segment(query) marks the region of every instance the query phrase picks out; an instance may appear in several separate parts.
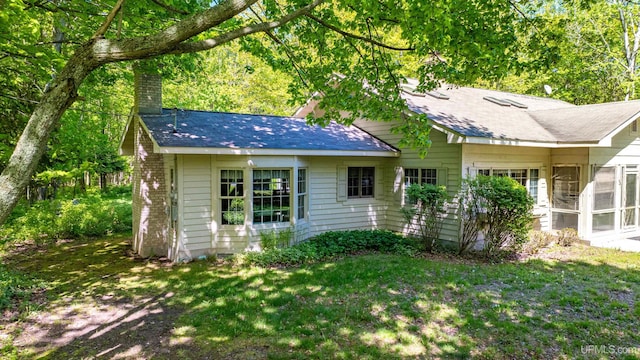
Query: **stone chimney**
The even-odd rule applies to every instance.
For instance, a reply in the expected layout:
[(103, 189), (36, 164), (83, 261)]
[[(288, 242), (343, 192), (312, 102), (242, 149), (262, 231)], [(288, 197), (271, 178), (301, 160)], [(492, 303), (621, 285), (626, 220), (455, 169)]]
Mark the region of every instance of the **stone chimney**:
[(152, 74), (136, 71), (134, 75), (135, 76), (134, 83), (135, 88), (134, 97), (135, 95), (134, 103), (135, 109), (138, 114), (161, 114), (162, 110), (162, 77), (158, 74)]

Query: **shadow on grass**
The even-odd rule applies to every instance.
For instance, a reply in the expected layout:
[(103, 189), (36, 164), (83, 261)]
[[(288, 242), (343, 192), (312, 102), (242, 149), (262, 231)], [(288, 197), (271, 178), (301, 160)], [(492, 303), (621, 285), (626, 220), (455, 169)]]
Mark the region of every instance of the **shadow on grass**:
[[(45, 324), (37, 331), (24, 327), (14, 346), (51, 358), (97, 357), (114, 358), (214, 358), (218, 359), (279, 358), (569, 358), (629, 357), (640, 356), (640, 255), (615, 252), (598, 252), (585, 257), (577, 255), (560, 260), (551, 259), (493, 265), (379, 255), (349, 257), (331, 262), (285, 270), (234, 267), (207, 262), (173, 266), (159, 262), (137, 261), (126, 254), (127, 245), (121, 240), (61, 244), (42, 253), (14, 259), (11, 266), (38, 274), (50, 284), (52, 298), (46, 310), (25, 322)], [(50, 317), (51, 325), (46, 326), (42, 313)]]

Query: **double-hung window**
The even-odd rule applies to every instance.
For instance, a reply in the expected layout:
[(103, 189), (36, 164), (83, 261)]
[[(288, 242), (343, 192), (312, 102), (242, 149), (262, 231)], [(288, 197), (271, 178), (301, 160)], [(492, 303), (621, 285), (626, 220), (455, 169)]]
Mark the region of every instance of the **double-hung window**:
[(425, 184), (437, 185), (438, 175), (437, 169), (431, 168), (420, 169), (416, 168), (405, 168), (405, 186), (408, 186), (412, 184)]
[[(405, 187), (405, 191), (411, 184), (426, 184), (437, 185), (438, 179), (438, 170), (434, 168), (405, 168), (404, 171), (405, 181), (404, 179)], [(409, 200), (405, 192), (405, 203), (409, 203)]]
[(244, 225), (244, 193), (243, 170), (220, 170), (220, 206), (222, 217), (222, 225)]
[(301, 168), (298, 169), (297, 192), (297, 219), (304, 219), (306, 213), (307, 187), (307, 169)]

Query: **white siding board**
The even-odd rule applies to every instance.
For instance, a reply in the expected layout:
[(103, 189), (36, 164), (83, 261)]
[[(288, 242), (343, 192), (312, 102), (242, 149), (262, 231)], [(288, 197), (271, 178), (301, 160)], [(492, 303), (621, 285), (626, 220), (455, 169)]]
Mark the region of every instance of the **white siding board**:
[[(418, 150), (406, 149), (401, 149), (402, 153), (398, 159), (394, 159), (385, 170), (384, 189), (387, 202), (385, 214), (386, 228), (395, 231), (403, 232), (408, 228), (400, 209), (403, 201), (402, 189), (403, 185), (400, 185), (400, 189), (396, 189), (396, 167), (402, 174), (404, 168), (429, 168), (446, 169), (446, 186), (450, 195), (454, 196), (460, 187), (461, 171), (462, 146), (458, 144), (449, 144), (445, 134), (432, 128), (430, 135), (432, 144), (425, 158), (421, 158)], [(397, 147), (402, 135), (392, 134), (389, 129), (395, 124), (363, 121), (357, 121), (355, 125), (392, 145)], [(457, 241), (458, 235), (458, 223), (452, 210), (446, 220), (441, 233), (441, 238), (450, 241)], [(394, 190), (400, 193), (393, 194)]]
[(182, 182), (183, 210), (182, 233), (184, 246), (189, 251), (196, 251), (211, 248), (211, 216), (212, 212), (211, 205), (212, 201), (211, 184), (211, 165), (210, 156), (206, 155), (184, 155), (182, 163)]
[(639, 164), (640, 160), (640, 139), (638, 139), (637, 134), (631, 134), (629, 130), (625, 129), (612, 138), (612, 146), (608, 148), (591, 148), (589, 152), (589, 164), (608, 165), (626, 165)]

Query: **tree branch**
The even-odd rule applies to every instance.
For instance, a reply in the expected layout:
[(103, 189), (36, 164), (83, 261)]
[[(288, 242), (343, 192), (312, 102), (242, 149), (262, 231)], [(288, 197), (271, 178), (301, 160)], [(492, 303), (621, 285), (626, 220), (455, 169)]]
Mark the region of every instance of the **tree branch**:
[(151, 0), (152, 2), (166, 10), (170, 12), (177, 13), (183, 15), (189, 15), (190, 13), (186, 11), (173, 7), (159, 0)]
[[(42, 2), (24, 2), (28, 5), (26, 9), (33, 7), (42, 9), (49, 12), (53, 13), (61, 11), (68, 13), (73, 13), (86, 15), (97, 16), (104, 16), (104, 14), (91, 12), (85, 12), (74, 9), (67, 7), (55, 5), (51, 5), (51, 2), (47, 2), (48, 4), (46, 5)], [(50, 5), (53, 7), (46, 6)]]
[(264, 22), (243, 27), (223, 34), (213, 38), (197, 42), (183, 43), (176, 45), (173, 50), (168, 53), (170, 54), (178, 54), (189, 53), (208, 50), (244, 36), (260, 32), (268, 33), (268, 31), (281, 26), (301, 16), (306, 15), (316, 7), (326, 0), (315, 0), (308, 5), (288, 14), (277, 20), (269, 22)]
[(348, 37), (356, 39), (384, 48), (391, 50), (400, 51), (412, 51), (416, 49), (412, 47), (401, 48), (389, 45), (373, 39), (358, 35), (347, 32), (337, 27), (332, 25), (317, 17), (313, 15), (309, 14), (305, 14), (305, 16), (315, 21), (321, 25), (328, 28), (333, 31), (338, 33), (345, 37)]
[[(278, 37), (274, 35), (272, 31), (268, 30), (264, 32), (272, 41), (283, 48), (287, 57), (291, 63), (297, 74), (301, 82), (306, 86), (309, 86), (304, 76), (304, 71), (298, 65), (296, 61), (295, 56), (288, 46), (281, 41)], [(254, 14), (259, 21), (264, 22), (264, 19), (250, 6), (250, 11)]]
[(118, 12), (120, 11), (124, 2), (124, 0), (118, 0), (118, 1), (109, 14), (102, 25), (101, 26), (92, 37), (92, 39), (97, 39), (95, 38), (103, 37), (106, 32), (113, 21)]

